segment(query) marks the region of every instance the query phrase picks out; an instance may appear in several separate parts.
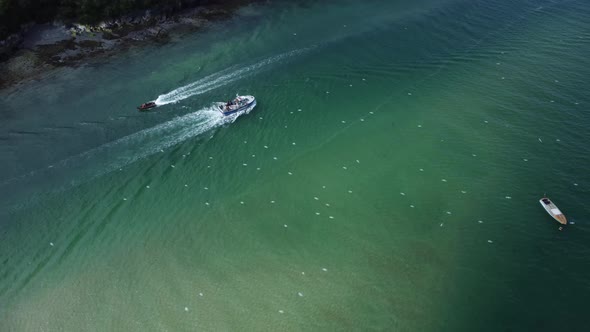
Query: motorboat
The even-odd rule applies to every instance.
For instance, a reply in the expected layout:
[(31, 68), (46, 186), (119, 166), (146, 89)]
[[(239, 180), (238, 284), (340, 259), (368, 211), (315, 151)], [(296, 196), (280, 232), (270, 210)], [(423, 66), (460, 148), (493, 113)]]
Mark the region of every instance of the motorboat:
[(565, 216), (558, 208), (549, 198), (545, 197), (544, 197), (540, 199), (541, 206), (542, 205), (549, 215), (550, 215), (557, 221), (561, 224), (565, 225), (567, 224), (567, 220)]
[(236, 98), (225, 103), (219, 103), (217, 104), (220, 111), (224, 116), (244, 111), (248, 111), (252, 109), (256, 104), (256, 100), (254, 96), (250, 96), (237, 96)]
[(144, 111), (152, 108), (157, 107), (157, 104), (153, 101), (148, 102), (144, 103), (137, 107), (138, 110), (140, 111)]

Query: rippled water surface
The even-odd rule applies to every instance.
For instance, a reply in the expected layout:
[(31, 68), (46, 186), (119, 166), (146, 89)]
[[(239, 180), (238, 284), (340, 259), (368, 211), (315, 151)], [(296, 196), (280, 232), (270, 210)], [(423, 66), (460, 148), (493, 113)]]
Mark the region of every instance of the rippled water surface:
[[(275, 331), (318, 330), (469, 331), (586, 331), (586, 301), (590, 296), (590, 234), (588, 202), (590, 198), (590, 96), (590, 5), (583, 0), (475, 1), (452, 0), (285, 2), (245, 7), (233, 18), (195, 34), (175, 36), (172, 43), (136, 50), (77, 69), (66, 69), (0, 93), (0, 331), (149, 331), (238, 330)], [(238, 95), (255, 95), (259, 104), (250, 113), (225, 119), (212, 104)], [(571, 221), (561, 232), (537, 201), (546, 193)], [(134, 107), (147, 100), (158, 100), (159, 108), (140, 114)]]

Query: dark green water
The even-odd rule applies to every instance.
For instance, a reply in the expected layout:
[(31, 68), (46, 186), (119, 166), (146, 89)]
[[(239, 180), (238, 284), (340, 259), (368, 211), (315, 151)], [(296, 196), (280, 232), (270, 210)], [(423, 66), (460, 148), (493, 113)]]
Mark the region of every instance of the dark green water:
[[(170, 44), (130, 52), (102, 63), (61, 71), (0, 94), (0, 331), (216, 331), (381, 330), (404, 331), (587, 331), (586, 300), (590, 298), (590, 209), (585, 205), (590, 198), (590, 96), (590, 5), (584, 1), (450, 1), (423, 0), (408, 2), (396, 1), (279, 3), (245, 8), (233, 19), (196, 34), (179, 36)], [(232, 122), (221, 117), (210, 105), (238, 94), (256, 95), (258, 107)], [(537, 202), (546, 192), (572, 222), (561, 231)], [(137, 113), (135, 105), (156, 98), (166, 104), (149, 113)]]

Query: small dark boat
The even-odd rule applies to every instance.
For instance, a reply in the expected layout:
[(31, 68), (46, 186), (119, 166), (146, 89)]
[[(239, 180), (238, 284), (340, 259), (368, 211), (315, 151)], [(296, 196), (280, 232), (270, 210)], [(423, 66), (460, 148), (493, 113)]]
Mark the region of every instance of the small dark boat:
[(147, 110), (153, 108), (157, 106), (155, 102), (153, 101), (145, 103), (144, 103), (137, 107), (138, 110), (141, 111)]

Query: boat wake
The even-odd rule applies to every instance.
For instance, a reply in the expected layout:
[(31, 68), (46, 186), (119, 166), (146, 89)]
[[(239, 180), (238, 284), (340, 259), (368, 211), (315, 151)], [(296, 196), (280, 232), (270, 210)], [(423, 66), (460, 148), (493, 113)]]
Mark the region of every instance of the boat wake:
[(176, 89), (168, 93), (158, 96), (154, 103), (159, 106), (174, 103), (190, 97), (204, 93), (257, 73), (273, 64), (300, 54), (310, 50), (310, 48), (305, 48), (291, 51), (267, 58), (261, 61), (243, 68), (236, 69), (236, 67), (231, 67), (211, 75), (205, 77), (194, 82)]
[[(217, 104), (210, 106), (127, 136), (72, 157), (65, 159), (46, 168), (33, 171), (22, 176), (0, 183), (0, 191), (13, 187), (24, 188), (23, 182), (35, 182), (36, 188), (43, 187), (48, 191), (57, 192), (82, 184), (102, 175), (109, 173), (155, 154), (190, 139), (198, 136), (223, 125), (233, 123), (238, 117), (251, 111), (255, 106), (225, 117), (219, 110)], [(28, 197), (28, 203), (34, 200), (33, 195), (22, 193)], [(57, 187), (55, 182), (65, 184)], [(12, 206), (17, 209), (25, 206)]]
[[(107, 164), (102, 167), (100, 172), (93, 174), (96, 176), (109, 172), (127, 165), (201, 134), (226, 123), (231, 123), (234, 119), (226, 119), (216, 108), (212, 106), (176, 118), (169, 121), (116, 140), (84, 153), (74, 158), (77, 159), (88, 160), (89, 158), (96, 159), (99, 164), (102, 161)], [(75, 164), (75, 160), (66, 160), (61, 163), (66, 166), (69, 164)]]

